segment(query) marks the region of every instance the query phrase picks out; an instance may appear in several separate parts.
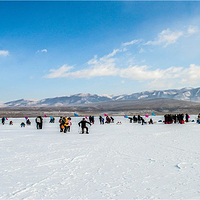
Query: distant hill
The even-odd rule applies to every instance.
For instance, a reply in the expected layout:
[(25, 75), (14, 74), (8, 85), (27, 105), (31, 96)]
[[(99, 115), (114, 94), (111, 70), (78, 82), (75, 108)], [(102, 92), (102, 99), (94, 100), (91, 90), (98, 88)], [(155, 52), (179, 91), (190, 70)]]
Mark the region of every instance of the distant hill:
[(116, 102), (124, 100), (140, 100), (161, 99), (167, 99), (180, 100), (185, 101), (200, 102), (200, 88), (184, 88), (182, 89), (160, 90), (147, 91), (136, 93), (131, 94), (115, 95), (108, 95), (88, 94), (84, 94), (80, 93), (80, 94), (71, 95), (60, 97), (41, 99), (43, 100), (32, 100), (22, 99), (14, 101), (6, 102), (1, 106), (8, 107), (60, 107), (82, 105), (86, 105), (95, 103), (110, 102)]
[(102, 115), (106, 113), (113, 115), (122, 115), (126, 114), (130, 115), (139, 114), (143, 115), (147, 114), (151, 115), (152, 111), (157, 115), (162, 115), (166, 113), (186, 113), (193, 114), (197, 115), (200, 111), (200, 103), (196, 102), (185, 101), (172, 99), (161, 99), (154, 99), (132, 100), (128, 100), (112, 101), (92, 103), (88, 104), (76, 105), (70, 105), (63, 107), (48, 106), (44, 107), (4, 107), (0, 108), (0, 116), (15, 117), (23, 117), (25, 116), (34, 117), (39, 115), (44, 116), (44, 115), (51, 116), (73, 116), (75, 112), (82, 116), (89, 115)]

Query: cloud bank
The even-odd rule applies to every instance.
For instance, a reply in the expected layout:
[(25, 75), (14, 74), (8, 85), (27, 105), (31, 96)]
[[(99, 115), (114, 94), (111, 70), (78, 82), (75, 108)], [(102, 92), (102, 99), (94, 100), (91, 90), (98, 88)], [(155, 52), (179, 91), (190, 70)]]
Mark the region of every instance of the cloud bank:
[(199, 32), (198, 27), (190, 26), (186, 30), (182, 31), (172, 31), (169, 29), (164, 30), (160, 32), (155, 40), (145, 42), (141, 39), (122, 43), (120, 48), (114, 50), (110, 53), (100, 58), (96, 55), (92, 59), (87, 62), (87, 65), (84, 69), (76, 70), (74, 66), (69, 66), (66, 64), (57, 69), (51, 69), (49, 74), (48, 74), (43, 77), (48, 78), (60, 78), (83, 79), (89, 79), (99, 77), (117, 77), (145, 83), (155, 88), (168, 87), (173, 87), (177, 85), (186, 84), (194, 85), (200, 83), (200, 74), (196, 73), (200, 70), (200, 66), (195, 64), (191, 64), (187, 67), (177, 66), (173, 66), (166, 68), (163, 65), (156, 69), (150, 66), (146, 65), (130, 64), (127, 59), (120, 62), (124, 65), (118, 65), (119, 60), (123, 57), (125, 53), (131, 57), (131, 53), (126, 52), (130, 45), (137, 45), (139, 54), (147, 52), (143, 47), (146, 47), (143, 45), (162, 45), (164, 48), (175, 43), (182, 37), (186, 38), (190, 36)]

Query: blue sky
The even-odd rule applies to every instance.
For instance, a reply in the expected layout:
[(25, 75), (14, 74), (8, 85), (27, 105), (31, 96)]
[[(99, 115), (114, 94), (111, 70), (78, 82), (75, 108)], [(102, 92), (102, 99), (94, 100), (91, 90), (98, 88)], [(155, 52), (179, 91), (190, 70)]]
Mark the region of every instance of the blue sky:
[(0, 81), (0, 102), (23, 98), (36, 99), (82, 93), (114, 94), (129, 93), (147, 90), (189, 87), (198, 87), (200, 83), (200, 14), (200, 2), (0, 2)]

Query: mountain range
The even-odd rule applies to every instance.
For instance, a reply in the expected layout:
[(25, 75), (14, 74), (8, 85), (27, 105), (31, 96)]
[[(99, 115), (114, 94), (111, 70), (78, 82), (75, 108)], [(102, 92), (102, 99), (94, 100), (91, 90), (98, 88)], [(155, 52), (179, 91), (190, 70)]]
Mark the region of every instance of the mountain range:
[(161, 99), (167, 99), (180, 100), (185, 101), (200, 102), (200, 87), (198, 88), (185, 88), (179, 89), (159, 90), (147, 91), (129, 94), (119, 95), (109, 95), (85, 94), (81, 94), (83, 93), (78, 94), (59, 97), (42, 99), (43, 100), (31, 100), (23, 99), (7, 102), (2, 105), (4, 107), (57, 107), (74, 106), (85, 105), (90, 106), (87, 104), (92, 104), (106, 102), (113, 102), (131, 100), (140, 100)]

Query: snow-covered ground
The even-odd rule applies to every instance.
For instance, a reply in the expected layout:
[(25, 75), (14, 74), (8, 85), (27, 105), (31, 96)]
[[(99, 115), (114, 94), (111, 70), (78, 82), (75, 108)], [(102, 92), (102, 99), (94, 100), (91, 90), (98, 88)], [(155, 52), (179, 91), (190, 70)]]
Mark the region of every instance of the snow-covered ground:
[[(41, 130), (36, 130), (34, 119), (31, 119), (32, 125), (22, 129), (19, 124), (25, 119), (8, 119), (14, 122), (14, 126), (5, 125), (0, 127), (0, 199), (155, 199), (159, 198), (164, 199), (200, 199), (200, 125), (191, 122), (183, 125), (178, 124), (166, 125), (159, 123), (152, 125), (129, 124), (129, 120), (122, 117), (115, 117), (115, 121), (122, 121), (122, 125), (111, 124), (99, 125), (98, 120), (90, 129), (90, 134), (78, 134), (79, 129), (77, 125), (79, 118), (72, 118), (73, 125), (71, 132), (66, 134), (59, 132), (58, 119), (55, 124), (48, 123), (50, 118), (45, 118), (44, 123), (44, 128)], [(153, 117), (156, 121), (163, 117)]]

